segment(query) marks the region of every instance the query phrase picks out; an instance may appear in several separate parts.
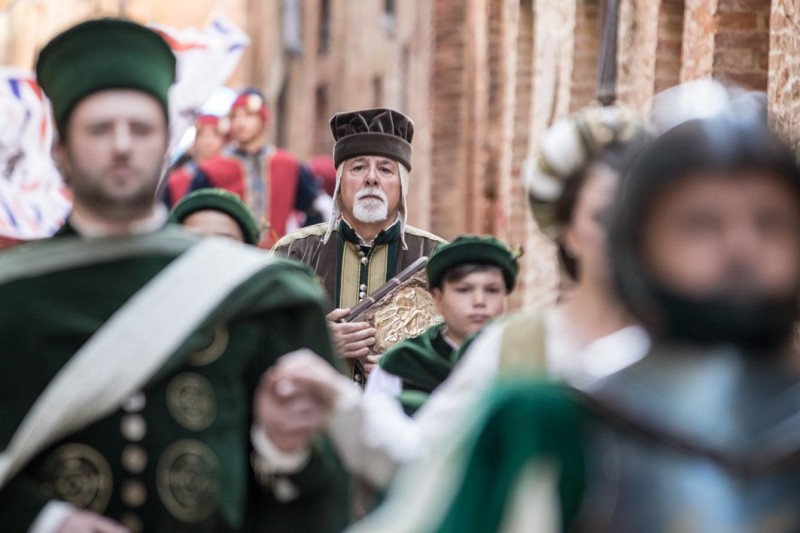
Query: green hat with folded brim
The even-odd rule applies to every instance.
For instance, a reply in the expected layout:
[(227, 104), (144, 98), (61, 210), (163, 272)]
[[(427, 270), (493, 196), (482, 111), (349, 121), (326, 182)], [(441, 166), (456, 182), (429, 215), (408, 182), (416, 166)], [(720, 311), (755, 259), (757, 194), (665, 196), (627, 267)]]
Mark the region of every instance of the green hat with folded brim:
[(63, 135), (68, 117), (78, 102), (95, 92), (111, 89), (134, 89), (153, 95), (167, 112), (169, 90), (175, 79), (176, 59), (168, 44), (160, 35), (144, 26), (128, 20), (112, 18), (102, 18), (81, 23), (56, 36), (41, 50), (36, 63), (37, 81), (51, 101), (55, 121), (59, 131)]
[(198, 212), (208, 210), (221, 212), (229, 216), (235, 221), (242, 231), (245, 243), (255, 245), (259, 243), (260, 234), (257, 222), (251, 211), (238, 196), (223, 189), (207, 188), (192, 192), (175, 205), (170, 214), (170, 222), (181, 224), (191, 215)]
[(449, 271), (459, 266), (470, 264), (495, 266), (501, 269), (509, 293), (514, 289), (519, 268), (518, 261), (518, 255), (502, 242), (492, 236), (466, 235), (457, 238), (450, 243), (439, 245), (431, 255), (426, 267), (427, 278), (431, 287), (439, 287)]

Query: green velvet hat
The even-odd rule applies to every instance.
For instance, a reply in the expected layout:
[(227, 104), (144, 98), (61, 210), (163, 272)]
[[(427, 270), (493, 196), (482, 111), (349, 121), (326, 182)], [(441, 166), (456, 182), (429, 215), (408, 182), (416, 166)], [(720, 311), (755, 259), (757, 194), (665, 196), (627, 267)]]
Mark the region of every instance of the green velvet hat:
[(490, 265), (499, 267), (502, 271), (508, 292), (513, 291), (518, 273), (518, 255), (497, 239), (491, 236), (465, 235), (457, 238), (450, 243), (439, 245), (431, 255), (426, 267), (427, 278), (431, 287), (440, 286), (447, 272), (458, 266), (469, 264)]
[(95, 92), (108, 89), (135, 89), (150, 94), (158, 100), (166, 111), (168, 107), (168, 91), (175, 79), (176, 59), (169, 46), (161, 36), (148, 28), (128, 20), (109, 18), (102, 18), (81, 23), (56, 36), (41, 50), (36, 63), (36, 74), (38, 82), (51, 102), (57, 128), (62, 135), (70, 112), (80, 100)]
[(242, 231), (245, 242), (252, 245), (258, 245), (260, 236), (258, 225), (255, 218), (250, 210), (238, 196), (223, 189), (213, 188), (204, 188), (191, 193), (178, 202), (170, 213), (170, 221), (180, 224), (193, 213), (208, 210), (221, 212), (234, 219)]

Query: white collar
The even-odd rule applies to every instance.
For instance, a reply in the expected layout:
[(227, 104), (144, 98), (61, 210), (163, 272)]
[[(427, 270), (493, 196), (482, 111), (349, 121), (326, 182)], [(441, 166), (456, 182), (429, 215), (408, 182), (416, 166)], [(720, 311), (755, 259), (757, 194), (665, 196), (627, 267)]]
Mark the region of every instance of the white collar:
[(573, 381), (593, 381), (618, 371), (634, 363), (646, 355), (650, 347), (650, 337), (644, 329), (635, 325), (626, 327), (585, 344), (576, 339), (572, 327), (560, 309), (556, 307), (548, 310), (545, 315), (545, 321), (547, 333), (547, 352), (548, 366), (553, 374), (560, 377), (566, 377)]

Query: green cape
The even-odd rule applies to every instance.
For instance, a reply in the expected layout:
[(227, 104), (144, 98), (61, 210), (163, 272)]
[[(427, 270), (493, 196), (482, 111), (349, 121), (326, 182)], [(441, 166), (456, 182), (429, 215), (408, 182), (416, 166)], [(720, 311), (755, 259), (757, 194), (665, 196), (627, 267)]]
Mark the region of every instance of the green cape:
[(380, 360), (379, 365), (387, 372), (402, 379), (403, 391), (400, 398), (407, 412), (412, 413), (416, 411), (427, 398), (449, 375), (456, 361), (456, 351), (445, 339), (443, 335), (445, 324), (440, 324), (430, 328), (418, 336), (398, 343), (388, 350)]
[[(219, 499), (216, 514), (193, 525), (192, 531), (217, 531), (226, 527), (268, 528), (272, 531), (338, 531), (346, 522), (346, 483), (330, 451), (315, 453), (305, 470), (290, 478), (302, 495), (290, 504), (280, 504), (254, 480), (249, 465), (249, 437), (253, 392), (262, 373), (282, 354), (306, 346), (333, 363), (333, 356), (322, 306), (322, 294), (308, 268), (296, 262), (277, 259), (231, 293), (204, 321), (142, 389), (147, 398), (143, 414), (150, 429), (141, 444), (150, 459), (143, 479), (149, 496), (138, 512), (147, 530), (180, 530), (185, 524), (175, 523), (161, 505), (154, 478), (158, 459), (172, 443), (199, 438), (219, 460)], [(0, 295), (7, 306), (0, 314), (0, 334), (4, 340), (0, 352), (4, 370), (0, 375), (0, 445), (5, 448), (19, 423), (46, 385), (80, 347), (129, 298), (198, 239), (181, 230), (169, 229), (145, 235), (112, 239), (83, 239), (69, 236), (68, 226), (60, 237), (17, 248), (0, 255), (0, 269), (4, 274)], [(65, 443), (80, 443), (94, 449), (106, 459), (115, 489), (104, 512), (115, 519), (124, 511), (119, 498), (119, 483), (130, 476), (118, 459), (126, 442), (120, 435), (121, 421), (126, 414), (121, 410), (74, 432), (38, 455), (0, 493), (0, 531), (25, 531), (44, 504), (51, 498), (42, 477), (54, 449)], [(170, 384), (185, 371), (204, 379), (219, 400), (212, 424), (200, 433), (179, 425), (166, 407)], [(218, 325), (226, 324), (230, 332), (227, 347), (219, 358), (199, 367), (186, 360), (192, 353), (206, 348)], [(111, 257), (106, 250), (124, 248)], [(99, 249), (105, 256), (94, 260)]]
[(487, 399), (487, 410), (475, 436), (468, 445), (466, 467), (461, 485), (443, 522), (437, 530), (441, 533), (453, 533), (467, 531), (497, 531), (502, 522), (506, 508), (519, 475), (530, 461), (546, 461), (554, 465), (558, 476), (558, 491), (563, 530), (567, 531), (579, 508), (584, 488), (584, 458), (581, 442), (583, 413), (576, 400), (565, 386), (552, 383), (531, 381), (504, 384), (497, 387)]

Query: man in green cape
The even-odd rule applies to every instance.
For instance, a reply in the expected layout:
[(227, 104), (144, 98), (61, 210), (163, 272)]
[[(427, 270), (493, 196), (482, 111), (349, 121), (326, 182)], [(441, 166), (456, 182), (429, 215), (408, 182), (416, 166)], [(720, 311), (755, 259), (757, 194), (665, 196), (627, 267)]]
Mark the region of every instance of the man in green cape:
[(505, 312), (508, 295), (513, 291), (518, 271), (517, 257), (506, 245), (493, 237), (466, 235), (437, 247), (426, 266), (427, 278), (439, 312), (445, 321), (430, 328), (419, 336), (401, 342), (391, 348), (381, 359), (367, 384), (367, 393), (380, 390), (399, 397), (407, 413), (413, 414), (433, 391), (447, 378), (457, 361), (459, 349), (466, 339), (475, 333), (491, 320)]
[(341, 478), (324, 442), (310, 438), (321, 423), (309, 407), (310, 400), (282, 385), (276, 372), (267, 370), (281, 354), (306, 348), (331, 361), (332, 353), (322, 306), (323, 296), (307, 268), (225, 239), (201, 239), (176, 228), (166, 228), (167, 212), (154, 198), (168, 142), (167, 94), (175, 76), (175, 57), (161, 36), (131, 21), (101, 18), (80, 24), (55, 37), (40, 53), (36, 67), (38, 81), (51, 101), (59, 136), (54, 154), (73, 192), (74, 208), (65, 226), (55, 238), (16, 249), (0, 256), (0, 330), (4, 371), (0, 377), (0, 530), (33, 532), (338, 531), (344, 524)]

